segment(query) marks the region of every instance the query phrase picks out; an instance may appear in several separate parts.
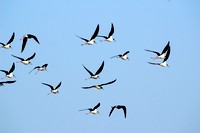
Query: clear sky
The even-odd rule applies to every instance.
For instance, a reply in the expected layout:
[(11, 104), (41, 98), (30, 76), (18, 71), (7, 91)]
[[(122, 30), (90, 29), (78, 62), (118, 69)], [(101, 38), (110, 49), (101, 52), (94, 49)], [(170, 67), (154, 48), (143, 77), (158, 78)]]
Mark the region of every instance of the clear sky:
[[(2, 0), (0, 3), (1, 7), (0, 20), (0, 42), (6, 43), (15, 31), (15, 38), (11, 45), (13, 49), (0, 49), (0, 69), (10, 69), (12, 63), (19, 61), (10, 54), (26, 58), (30, 56), (36, 51), (36, 56), (32, 61), (32, 65), (24, 65), (20, 63), (16, 63), (16, 68), (14, 72), (16, 83), (7, 85), (0, 87), (0, 133), (102, 133), (188, 133), (200, 133), (200, 79), (199, 81), (200, 67), (199, 53), (200, 45), (200, 0), (125, 0), (121, 1), (109, 0), (94, 1), (90, 0), (79, 1), (75, 0), (31, 0), (27, 1), (23, 0)], [(96, 38), (97, 44), (90, 46), (80, 46), (85, 42), (74, 35), (78, 35), (89, 39), (98, 24), (100, 25), (99, 35), (107, 35), (110, 29), (112, 22), (115, 28), (115, 32), (113, 36), (117, 42), (100, 42), (101, 38)], [(146, 62), (154, 62), (151, 58), (156, 54), (147, 52), (143, 49), (161, 51), (169, 40), (170, 41), (171, 53), (168, 61), (169, 67), (152, 66)], [(84, 80), (90, 76), (85, 70), (82, 65), (84, 65), (93, 72), (98, 69), (102, 62), (105, 61), (105, 65), (99, 79)], [(29, 40), (23, 53), (20, 53), (22, 42), (19, 38), (28, 33), (38, 36), (39, 44), (32, 40)], [(93, 89), (85, 90), (80, 87), (104, 83), (116, 79), (118, 80), (114, 83), (104, 87), (104, 90), (99, 90)], [(124, 104), (127, 108), (127, 119), (124, 118), (122, 110), (115, 110), (110, 118), (108, 115), (112, 105)], [(95, 106), (100, 101), (99, 115), (85, 115), (86, 111), (78, 111), (78, 110)], [(55, 86), (62, 80), (62, 84), (59, 90), (59, 94), (46, 95), (51, 91), (48, 87), (41, 84), (43, 82)], [(34, 75), (35, 71), (30, 74), (28, 74), (35, 66), (42, 65), (48, 63), (47, 71)], [(116, 58), (111, 59), (110, 57), (118, 54), (123, 53), (128, 50), (131, 52), (128, 55), (130, 60), (126, 61)], [(0, 72), (0, 78), (4, 77), (4, 73)], [(12, 79), (0, 79), (3, 81)], [(163, 60), (157, 60), (156, 62), (160, 62)]]

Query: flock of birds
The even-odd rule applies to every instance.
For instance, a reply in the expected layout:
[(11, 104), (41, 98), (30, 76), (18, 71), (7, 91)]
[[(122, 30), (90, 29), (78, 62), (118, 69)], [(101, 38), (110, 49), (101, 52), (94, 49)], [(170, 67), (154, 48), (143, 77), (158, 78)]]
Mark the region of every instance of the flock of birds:
[[(83, 45), (81, 46), (88, 45), (92, 45), (96, 44), (95, 39), (96, 37), (100, 37), (105, 39), (103, 40), (99, 40), (102, 42), (106, 41), (107, 42), (112, 42), (116, 40), (113, 38), (114, 30), (114, 26), (112, 22), (111, 27), (111, 29), (108, 35), (109, 36), (106, 36), (98, 35), (99, 31), (99, 23), (97, 26), (94, 33), (93, 34), (90, 39), (86, 39), (82, 37), (75, 35), (79, 38), (85, 41), (85, 43), (80, 45)], [(148, 62), (149, 64), (162, 66), (163, 67), (168, 67), (167, 61), (169, 57), (170, 53), (170, 42), (168, 41), (167, 45), (166, 45), (161, 53), (159, 52), (145, 49), (145, 51), (154, 53), (158, 56), (154, 57), (150, 57), (154, 60), (158, 59), (162, 59), (164, 60), (160, 63), (156, 63)], [(104, 67), (104, 60), (101, 65), (95, 73), (92, 72), (87, 68), (83, 65), (84, 69), (90, 74), (90, 77), (85, 80), (92, 79), (98, 79), (99, 75), (102, 71)], [(39, 44), (40, 44), (36, 36), (35, 36), (31, 34), (25, 34), (21, 40), (23, 39), (21, 51), (21, 54), (25, 49), (28, 39), (32, 39)], [(32, 53), (34, 54), (27, 58), (24, 58), (13, 55), (12, 56), (20, 60), (16, 63), (22, 63), (25, 65), (31, 64), (31, 60), (35, 57), (36, 53)], [(0, 70), (0, 72), (4, 72), (6, 76), (0, 79), (8, 78), (10, 79), (16, 77), (13, 73), (15, 69), (15, 63), (13, 63), (9, 71), (5, 70)], [(82, 89), (89, 89), (94, 88), (99, 89), (99, 90), (104, 88), (102, 86), (113, 84), (118, 79), (115, 79), (111, 81), (106, 83), (95, 85), (82, 87)], [(124, 113), (124, 117), (126, 118), (127, 112), (126, 106), (124, 105), (114, 105), (116, 106), (112, 106), (110, 111), (109, 114), (110, 117), (114, 110), (115, 109), (122, 109)], [(92, 108), (90, 108), (79, 110), (80, 111), (88, 110), (90, 111), (86, 114), (97, 114), (100, 112), (97, 110), (100, 106), (100, 102)], [(49, 94), (54, 93), (52, 94), (56, 94), (59, 92), (58, 90), (62, 83), (61, 81), (55, 88), (51, 85), (46, 83), (41, 83), (46, 86), (47, 86), (51, 89), (51, 93), (47, 93)], [(14, 41), (15, 33), (13, 33), (11, 37), (7, 43), (0, 43), (2, 46), (0, 47), (7, 49), (12, 48), (10, 44)], [(120, 58), (123, 60), (129, 60), (128, 56), (126, 55), (130, 52), (128, 51), (124, 52), (126, 53), (119, 54), (111, 57), (112, 58), (116, 58), (114, 57)], [(28, 73), (30, 73), (36, 69), (37, 69), (36, 75), (39, 71), (45, 71), (48, 65), (49, 64), (43, 64), (45, 65), (33, 67), (35, 68)], [(5, 84), (11, 84), (16, 82), (16, 80), (12, 80), (10, 81), (2, 81), (0, 82), (0, 86), (2, 86)]]

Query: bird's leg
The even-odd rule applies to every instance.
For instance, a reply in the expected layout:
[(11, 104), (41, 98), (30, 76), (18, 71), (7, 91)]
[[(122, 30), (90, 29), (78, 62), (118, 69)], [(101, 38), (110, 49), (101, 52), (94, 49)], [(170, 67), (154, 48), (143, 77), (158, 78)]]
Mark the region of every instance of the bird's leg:
[(87, 80), (91, 79), (91, 77), (90, 77), (88, 78), (84, 79)]
[(85, 44), (81, 44), (81, 46), (88, 45), (86, 42)]

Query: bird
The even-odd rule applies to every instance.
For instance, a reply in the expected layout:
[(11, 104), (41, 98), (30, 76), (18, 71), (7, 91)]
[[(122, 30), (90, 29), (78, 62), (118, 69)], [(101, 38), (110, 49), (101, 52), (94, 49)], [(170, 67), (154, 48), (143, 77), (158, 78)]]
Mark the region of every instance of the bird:
[[(31, 64), (30, 60), (34, 58), (36, 54), (35, 52), (32, 56), (26, 59), (19, 57), (18, 57), (14, 55), (12, 55), (12, 56), (21, 60), (20, 62), (24, 64), (25, 65)], [(17, 63), (19, 63), (18, 61)]]
[(110, 82), (105, 83), (103, 84), (90, 86), (86, 87), (81, 87), (84, 89), (86, 89), (95, 88), (99, 90), (104, 88), (102, 86), (114, 83), (117, 79), (116, 79)]
[(47, 86), (51, 88), (51, 93), (48, 93), (48, 95), (52, 93), (55, 94), (59, 93), (58, 88), (61, 86), (62, 82), (61, 82), (54, 88), (53, 86), (46, 83), (42, 83), (42, 84)]
[(34, 69), (29, 72), (30, 74), (33, 70), (37, 69), (37, 73), (36, 71), (35, 75), (40, 71), (45, 71), (47, 66), (49, 65), (47, 64), (45, 64), (41, 66), (37, 66), (33, 68)]
[(87, 79), (84, 80), (92, 79), (96, 79), (99, 78), (99, 75), (103, 69), (104, 65), (104, 60), (101, 65), (98, 70), (97, 70), (95, 74), (90, 71), (83, 65), (83, 66), (88, 73), (89, 73), (91, 77)]
[(130, 52), (128, 51), (125, 52), (125, 53), (114, 56), (110, 57), (113, 58), (115, 57), (123, 59), (124, 60), (129, 60), (128, 56), (126, 55)]
[(91, 108), (83, 109), (78, 111), (80, 111), (89, 110), (88, 114), (87, 112), (86, 115), (89, 114), (99, 114), (99, 110), (98, 112), (97, 108), (100, 107), (100, 103), (98, 103), (95, 107)]
[(99, 24), (98, 24), (94, 33), (90, 39), (91, 40), (86, 39), (76, 35), (78, 37), (86, 42), (85, 44), (81, 44), (82, 46), (87, 45), (91, 45), (96, 44), (95, 40), (94, 40), (98, 34), (99, 30)]
[(106, 39), (104, 40), (100, 40), (101, 42), (105, 41), (110, 42), (116, 41), (115, 40), (112, 35), (113, 35), (114, 31), (114, 26), (112, 22), (111, 25), (111, 29), (108, 35), (109, 36), (103, 36), (99, 35), (96, 37), (102, 37)]
[(28, 39), (34, 39), (39, 45), (40, 43), (35, 35), (30, 34), (26, 34), (26, 36), (25, 34), (21, 40), (23, 39), (22, 47), (21, 50), (21, 54), (23, 52), (26, 45)]
[(115, 105), (117, 106), (113, 106), (112, 105), (111, 110), (109, 114), (109, 118), (116, 107), (118, 109), (123, 109), (125, 119), (126, 117), (127, 111), (126, 106), (122, 105)]
[(150, 57), (155, 60), (156, 59), (164, 59), (166, 57), (165, 53), (166, 53), (170, 46), (170, 41), (168, 41), (167, 45), (166, 45), (161, 53), (155, 51), (149, 50), (144, 49), (146, 50), (144, 51), (152, 52), (156, 54), (158, 55), (155, 57)]
[[(15, 75), (13, 73), (13, 72), (15, 69), (15, 63), (13, 63), (12, 66), (9, 71), (4, 70), (0, 70), (0, 71), (5, 73), (7, 75), (4, 77), (11, 78), (15, 77)], [(2, 77), (1, 79), (3, 79)]]
[(163, 67), (169, 67), (169, 65), (165, 62), (168, 60), (170, 53), (170, 45), (167, 51), (166, 55), (163, 61), (164, 62), (159, 63), (155, 63), (149, 62), (147, 63), (154, 65), (159, 65)]
[(11, 48), (11, 45), (10, 45), (13, 40), (14, 40), (15, 35), (14, 31), (9, 41), (5, 44), (1, 42), (0, 43), (2, 46), (2, 48), (8, 49)]
[(16, 82), (16, 80), (12, 80), (14, 81), (4, 81), (0, 82), (0, 86), (4, 86), (4, 84), (10, 84)]

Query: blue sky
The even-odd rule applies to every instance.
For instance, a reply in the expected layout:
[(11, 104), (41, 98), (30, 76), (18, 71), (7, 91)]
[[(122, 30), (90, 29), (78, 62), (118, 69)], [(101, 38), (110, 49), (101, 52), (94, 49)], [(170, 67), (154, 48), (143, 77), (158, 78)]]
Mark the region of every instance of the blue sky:
[[(12, 57), (11, 54), (22, 57), (29, 57), (36, 51), (36, 56), (32, 61), (32, 65), (24, 65), (17, 62), (15, 72), (17, 83), (3, 86), (0, 89), (0, 133), (52, 133), (56, 132), (63, 133), (69, 132), (78, 133), (86, 132), (90, 133), (113, 132), (118, 133), (123, 132), (130, 133), (199, 133), (200, 129), (199, 125), (200, 119), (200, 86), (199, 84), (200, 62), (198, 58), (200, 45), (200, 11), (199, 7), (200, 3), (198, 0), (154, 0), (150, 1), (140, 0), (129, 0), (119, 1), (107, 0), (97, 1), (87, 0), (83, 1), (61, 0), (53, 0), (49, 1), (33, 0), (28, 1), (20, 0), (16, 1), (8, 0), (4, 1), (0, 1), (1, 9), (0, 20), (0, 42), (7, 42), (14, 31), (16, 33), (15, 38), (12, 44), (13, 49), (0, 49), (0, 58), (1, 62), (0, 69), (10, 69), (13, 62), (19, 61)], [(78, 35), (89, 39), (98, 24), (100, 25), (99, 35), (107, 35), (110, 29), (111, 23), (113, 23), (115, 27), (114, 37), (117, 41), (111, 43), (99, 42), (100, 38), (96, 38), (97, 44), (90, 46), (80, 46), (84, 41), (74, 35)], [(146, 49), (161, 51), (169, 40), (170, 41), (171, 53), (168, 62), (170, 67), (166, 68), (151, 65), (147, 63), (149, 61), (154, 62), (151, 58), (155, 54), (144, 51)], [(82, 66), (83, 64), (92, 71), (96, 71), (102, 62), (105, 61), (105, 65), (99, 79), (84, 81), (89, 75)], [(38, 44), (32, 40), (29, 40), (24, 52), (20, 54), (22, 42), (19, 39), (28, 32), (37, 36), (41, 44)], [(117, 79), (115, 83), (105, 87), (103, 91), (94, 89), (86, 90), (81, 89), (82, 86), (86, 86), (108, 82)], [(99, 109), (101, 115), (85, 115), (86, 111), (81, 112), (77, 110), (95, 106), (98, 102), (102, 103)], [(115, 110), (111, 117), (107, 117), (112, 105), (124, 104), (127, 108), (127, 119), (123, 117), (122, 110)], [(46, 95), (51, 91), (48, 87), (41, 84), (43, 82), (56, 86), (61, 81), (60, 94), (52, 95)], [(44, 64), (48, 62), (47, 72), (40, 72), (34, 76), (35, 71), (30, 74), (28, 74), (35, 66)], [(125, 61), (115, 58), (110, 60), (110, 57), (124, 52), (128, 50), (131, 52), (128, 55), (131, 60)], [(4, 73), (0, 73), (0, 77), (4, 77)]]

